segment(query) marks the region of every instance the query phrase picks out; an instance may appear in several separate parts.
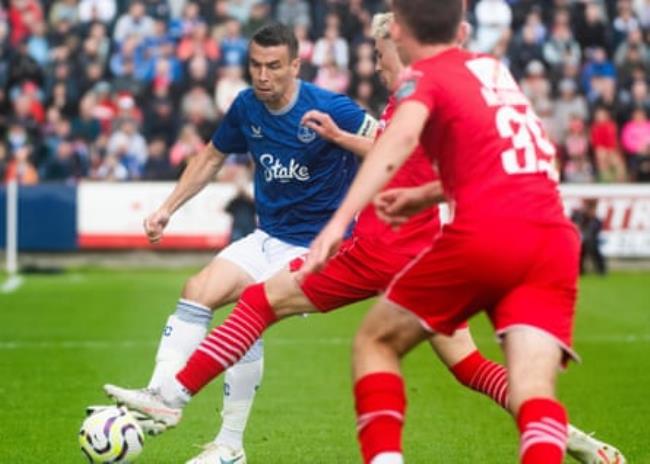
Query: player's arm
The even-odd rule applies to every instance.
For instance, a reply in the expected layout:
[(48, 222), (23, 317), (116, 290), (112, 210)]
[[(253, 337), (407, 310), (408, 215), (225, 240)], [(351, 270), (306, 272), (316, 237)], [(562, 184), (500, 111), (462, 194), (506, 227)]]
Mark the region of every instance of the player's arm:
[(312, 129), (320, 136), (324, 139), (333, 143), (363, 158), (370, 150), (373, 144), (373, 139), (370, 134), (362, 135), (352, 133), (344, 130), (339, 127), (329, 114), (316, 110), (311, 110), (304, 115), (300, 123)]
[(398, 108), (392, 121), (383, 135), (373, 146), (348, 192), (345, 199), (326, 227), (321, 232), (312, 244), (308, 258), (300, 274), (303, 275), (320, 268), (338, 247), (346, 230), (356, 213), (368, 204), (377, 192), (381, 190), (395, 174), (417, 146), (419, 142), (420, 135), (429, 116), (429, 108), (419, 101), (406, 101)]
[(373, 201), (377, 215), (384, 221), (393, 226), (398, 226), (408, 221), (410, 217), (446, 200), (442, 186), (441, 181), (434, 181), (415, 187), (403, 187), (386, 190), (381, 192), (375, 197)]
[(191, 159), (174, 189), (158, 210), (146, 218), (144, 222), (145, 231), (151, 243), (156, 243), (160, 241), (164, 229), (173, 213), (178, 210), (181, 206), (203, 189), (215, 176), (223, 164), (226, 156), (216, 148), (210, 141), (196, 156)]

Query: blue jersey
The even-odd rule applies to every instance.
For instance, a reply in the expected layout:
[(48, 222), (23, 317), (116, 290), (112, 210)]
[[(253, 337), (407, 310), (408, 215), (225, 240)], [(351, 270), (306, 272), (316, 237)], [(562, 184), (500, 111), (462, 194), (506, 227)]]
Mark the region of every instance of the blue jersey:
[(224, 154), (249, 152), (253, 157), (256, 169), (254, 182), (256, 207), (260, 228), (270, 235), (295, 245), (308, 246), (338, 207), (357, 171), (358, 161), (355, 155), (321, 138), (312, 130), (300, 124), (301, 119), (306, 112), (315, 109), (329, 114), (343, 130), (362, 135), (369, 134), (374, 128), (374, 120), (348, 97), (330, 92), (305, 82), (299, 81), (296, 97), (285, 109), (277, 112), (271, 111), (255, 97), (252, 89), (241, 91), (212, 138), (212, 145)]

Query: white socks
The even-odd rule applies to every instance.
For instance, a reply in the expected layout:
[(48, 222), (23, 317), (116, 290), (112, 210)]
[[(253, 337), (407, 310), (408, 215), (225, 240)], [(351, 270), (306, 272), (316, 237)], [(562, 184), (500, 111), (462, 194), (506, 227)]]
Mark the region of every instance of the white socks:
[(214, 441), (219, 444), (238, 450), (243, 448), (243, 436), (250, 413), (256, 392), (261, 383), (263, 372), (263, 343), (261, 339), (256, 342), (239, 362), (226, 371), (224, 382), (223, 409), (221, 415), (223, 420), (221, 429)]
[(177, 305), (176, 312), (168, 318), (158, 349), (156, 357), (156, 363), (148, 388), (159, 388), (165, 380), (174, 376), (185, 364), (187, 360), (205, 337), (212, 318), (212, 311), (204, 306), (188, 300), (180, 299)]
[(401, 453), (393, 452), (387, 452), (385, 453), (380, 453), (372, 460), (370, 464), (403, 464), (404, 462), (403, 457)]

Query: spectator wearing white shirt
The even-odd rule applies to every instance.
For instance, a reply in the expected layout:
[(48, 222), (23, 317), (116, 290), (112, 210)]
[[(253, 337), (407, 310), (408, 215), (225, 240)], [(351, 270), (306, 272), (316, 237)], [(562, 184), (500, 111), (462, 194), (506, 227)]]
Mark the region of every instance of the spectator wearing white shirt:
[(116, 14), (116, 4), (115, 0), (80, 0), (78, 8), (78, 16), (80, 21), (84, 23), (92, 22), (96, 20), (106, 24), (110, 23), (114, 18)]
[(512, 13), (510, 7), (505, 0), (480, 0), (476, 7), (475, 15), (476, 13), (477, 26), (476, 41), (473, 48), (480, 52), (491, 52), (503, 36), (504, 34), (508, 33), (512, 20)]
[(128, 36), (137, 36), (141, 41), (153, 35), (155, 23), (153, 19), (146, 15), (145, 5), (141, 1), (136, 1), (130, 4), (128, 13), (121, 15), (116, 24), (113, 37), (116, 43), (122, 43)]

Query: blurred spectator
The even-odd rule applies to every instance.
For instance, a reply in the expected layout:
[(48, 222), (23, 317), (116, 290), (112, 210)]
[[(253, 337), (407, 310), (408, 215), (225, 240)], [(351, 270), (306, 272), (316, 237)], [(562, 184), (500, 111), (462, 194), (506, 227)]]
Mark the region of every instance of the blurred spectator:
[(94, 113), (95, 107), (95, 97), (90, 93), (81, 100), (79, 114), (72, 122), (72, 133), (74, 137), (84, 140), (88, 143), (92, 143), (98, 138), (101, 133), (101, 125), (99, 119), (95, 117)]
[(136, 123), (132, 120), (127, 119), (117, 122), (117, 129), (109, 138), (107, 150), (107, 157), (115, 157), (128, 173), (128, 177), (134, 179), (140, 178), (143, 172), (144, 166), (147, 160), (148, 152), (145, 138), (137, 131)]
[(164, 87), (161, 87), (155, 95), (147, 100), (147, 105), (145, 109), (144, 126), (143, 132), (147, 139), (160, 138), (164, 139), (167, 146), (173, 144), (177, 134), (177, 128), (178, 124), (173, 102), (165, 92)]
[(204, 56), (213, 61), (219, 60), (220, 52), (218, 45), (214, 39), (208, 35), (208, 28), (206, 23), (201, 22), (194, 27), (189, 34), (185, 35), (180, 42), (177, 49), (177, 56), (182, 61), (186, 61), (195, 56)]
[(349, 47), (347, 41), (339, 35), (339, 26), (338, 17), (330, 15), (331, 21), (326, 28), (324, 37), (318, 40), (315, 45), (312, 58), (312, 63), (317, 67), (328, 65), (333, 65), (339, 69), (347, 68), (349, 60)]
[(181, 129), (178, 140), (172, 147), (170, 151), (169, 159), (171, 166), (180, 172), (185, 166), (190, 158), (196, 155), (203, 148), (204, 144), (194, 126), (190, 124), (187, 124)]
[(228, 110), (234, 100), (241, 91), (248, 87), (248, 85), (244, 79), (244, 69), (240, 66), (228, 66), (223, 68), (221, 77), (218, 81), (215, 90), (215, 102), (219, 117), (222, 117)]
[(553, 73), (557, 75), (561, 70), (564, 64), (568, 63), (579, 64), (582, 54), (579, 43), (574, 39), (570, 27), (568, 15), (561, 14), (556, 16), (551, 32), (550, 39), (543, 45), (543, 55), (545, 60), (550, 66)]
[(543, 59), (542, 48), (533, 27), (527, 25), (522, 29), (521, 34), (516, 37), (512, 42), (508, 54), (510, 61), (510, 66), (514, 76), (518, 80), (524, 77), (525, 71), (528, 65), (533, 61), (541, 63)]
[(248, 46), (247, 40), (241, 35), (241, 25), (237, 20), (231, 19), (225, 23), (225, 34), (221, 41), (220, 46), (221, 61), (222, 65), (227, 66), (235, 65), (236, 66), (245, 66)]
[(318, 70), (314, 83), (318, 86), (337, 93), (344, 93), (347, 91), (350, 81), (347, 69), (340, 67), (336, 62), (334, 58), (330, 55)]
[(634, 0), (634, 10), (637, 17), (643, 29), (650, 29), (650, 0)]
[(37, 171), (31, 160), (32, 148), (30, 145), (25, 145), (15, 150), (13, 154), (13, 159), (9, 160), (6, 166), (4, 177), (5, 180), (15, 179), (21, 185), (32, 185), (37, 184), (39, 180), (39, 176)]
[(228, 9), (227, 11), (229, 16), (237, 20), (239, 23), (244, 24), (248, 21), (250, 16), (251, 10), (253, 6), (257, 0), (228, 0)]
[(181, 114), (187, 119), (194, 115), (200, 114), (203, 120), (212, 121), (217, 119), (217, 114), (215, 104), (213, 100), (204, 88), (200, 86), (195, 86), (187, 92), (182, 99), (181, 104)]
[(521, 88), (523, 92), (528, 98), (536, 109), (539, 102), (547, 100), (549, 98), (551, 90), (550, 82), (546, 77), (546, 71), (543, 64), (538, 61), (531, 61), (526, 68), (526, 75), (521, 82)]
[(555, 102), (554, 113), (554, 126), (557, 130), (556, 137), (556, 141), (563, 143), (570, 128), (570, 122), (577, 118), (584, 124), (588, 117), (588, 108), (585, 99), (577, 93), (577, 87), (574, 81), (569, 79), (563, 79), (559, 85), (559, 99)]
[(232, 223), (230, 241), (231, 243), (244, 237), (253, 232), (257, 226), (255, 204), (251, 194), (248, 189), (248, 179), (241, 177), (236, 181), (237, 193), (233, 199), (226, 205), (225, 210), (232, 218)]
[(572, 183), (586, 183), (593, 182), (595, 179), (593, 167), (589, 158), (590, 154), (590, 143), (584, 120), (579, 115), (572, 115), (569, 120), (567, 134), (562, 145), (564, 157), (563, 170), (562, 172), (564, 181)]
[(504, 35), (509, 34), (510, 30), (509, 28), (512, 21), (512, 14), (509, 4), (504, 0), (480, 0), (476, 7), (475, 14), (477, 23), (476, 38), (473, 48), (480, 52), (491, 52)]
[(244, 25), (242, 31), (243, 34), (246, 39), (250, 39), (255, 32), (269, 21), (270, 13), (270, 6), (265, 0), (256, 0), (253, 5), (248, 20)]
[(10, 28), (10, 35), (12, 45), (16, 46), (29, 37), (31, 25), (35, 23), (43, 20), (43, 12), (40, 3), (36, 0), (10, 0), (9, 4), (8, 17)]
[(41, 175), (42, 181), (57, 181), (72, 182), (87, 175), (87, 165), (81, 153), (75, 147), (71, 140), (66, 139), (61, 141), (56, 148), (55, 156), (46, 161), (41, 171)]
[(106, 24), (108, 24), (112, 22), (117, 12), (115, 0), (80, 0), (78, 13), (80, 21), (86, 23), (97, 21)]
[(121, 163), (117, 154), (107, 154), (106, 156), (97, 170), (95, 177), (97, 180), (112, 181), (124, 181), (129, 179), (129, 173), (126, 167)]
[(277, 10), (276, 17), (279, 22), (291, 26), (299, 25), (309, 29), (311, 21), (310, 10), (310, 6), (308, 2), (304, 0), (280, 0), (277, 6)]
[(578, 228), (581, 234), (581, 246), (580, 267), (581, 273), (585, 273), (587, 269), (587, 259), (591, 261), (597, 273), (603, 275), (607, 273), (606, 262), (600, 248), (601, 244), (602, 221), (596, 216), (597, 200), (593, 199), (588, 199), (583, 202), (583, 207), (573, 213), (572, 219)]
[(27, 50), (30, 56), (41, 66), (47, 65), (49, 60), (49, 44), (47, 38), (47, 23), (40, 21), (32, 25), (31, 26), (31, 34), (27, 41)]
[(640, 28), (640, 24), (637, 18), (635, 17), (630, 0), (619, 0), (617, 4), (618, 14), (613, 22), (614, 43), (614, 47), (617, 47), (629, 34), (631, 32)]
[(172, 180), (175, 176), (168, 158), (168, 150), (166, 142), (164, 138), (158, 137), (152, 139), (148, 146), (149, 155), (144, 167), (142, 178), (144, 180)]
[(612, 119), (610, 112), (605, 107), (598, 107), (595, 112), (594, 122), (591, 129), (591, 141), (594, 151), (599, 179), (602, 182), (608, 182), (612, 181), (621, 182), (625, 180), (626, 174), (625, 165), (619, 146), (617, 135), (618, 130), (616, 124)]
[(650, 123), (647, 112), (642, 108), (637, 108), (632, 114), (631, 120), (624, 125), (622, 132), (622, 146), (628, 156), (631, 173), (634, 180), (646, 181), (650, 180)]
[(136, 0), (131, 2), (128, 12), (120, 16), (116, 23), (113, 38), (118, 44), (123, 42), (128, 36), (135, 36), (141, 41), (153, 35), (154, 31), (154, 20), (146, 14), (145, 4), (142, 1)]
[(580, 11), (576, 31), (576, 38), (583, 49), (587, 49), (597, 47), (609, 50), (611, 47), (611, 39), (605, 15), (602, 4), (595, 0), (588, 0), (576, 5)]
[(593, 48), (587, 63), (584, 67), (582, 72), (581, 79), (583, 88), (589, 99), (593, 101), (607, 93), (607, 87), (615, 86), (616, 70), (612, 62), (607, 59), (607, 55), (605, 50), (601, 48)]
[(75, 26), (79, 20), (79, 8), (77, 0), (56, 0), (50, 8), (49, 13), (49, 23), (53, 25), (57, 24), (59, 21), (64, 20)]

